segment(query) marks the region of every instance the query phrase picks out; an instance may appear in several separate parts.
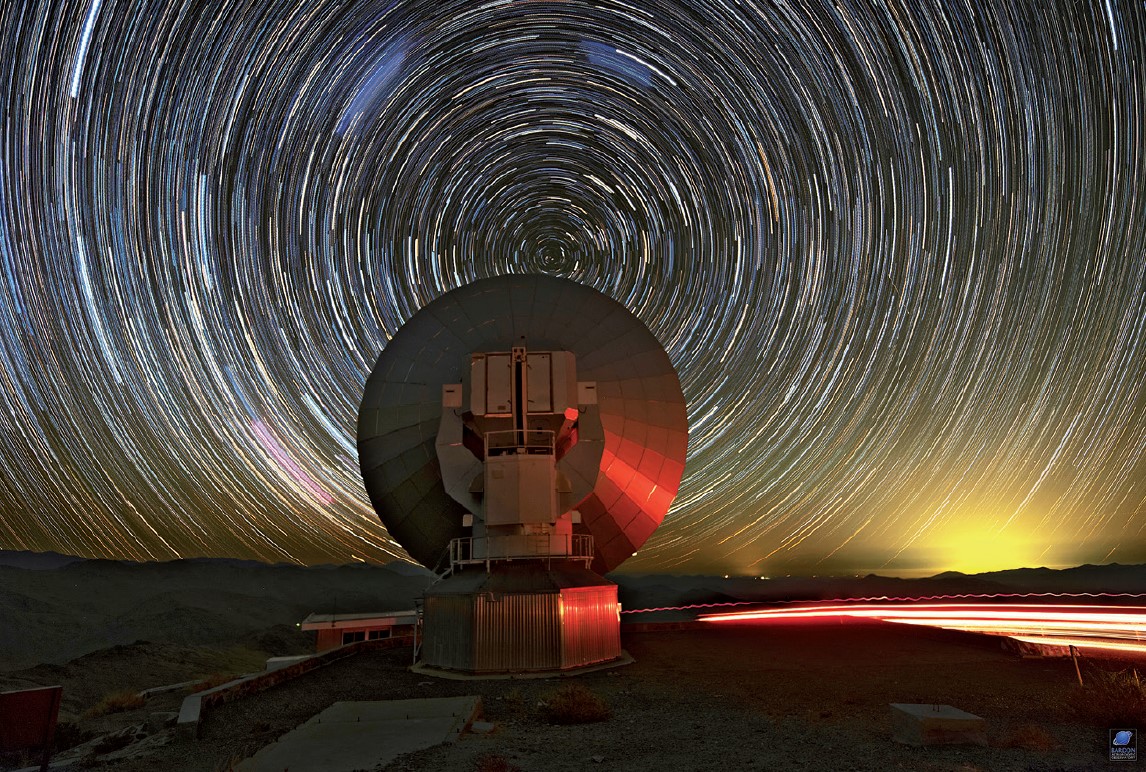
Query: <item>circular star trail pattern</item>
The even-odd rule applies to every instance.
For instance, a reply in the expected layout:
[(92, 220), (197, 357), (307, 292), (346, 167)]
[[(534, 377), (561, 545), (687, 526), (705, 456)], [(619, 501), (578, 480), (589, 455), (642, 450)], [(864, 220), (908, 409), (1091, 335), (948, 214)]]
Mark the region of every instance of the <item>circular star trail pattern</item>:
[(998, 553), (999, 566), (1146, 560), (1146, 163), (1146, 13), (1141, 3), (813, 2), (232, 2), (86, 0), (60, 3), (6, 3), (0, 11), (0, 403), (0, 547), (140, 559), (228, 555), (278, 561), (387, 560), (403, 554), (372, 513), (355, 462), (354, 419), (371, 363), (405, 319), (439, 295), (481, 277), (537, 271), (570, 278), (608, 294), (638, 315), (670, 352), (690, 406), (690, 452), (680, 496), (662, 526), (627, 566), (633, 570), (738, 572), (961, 569)]

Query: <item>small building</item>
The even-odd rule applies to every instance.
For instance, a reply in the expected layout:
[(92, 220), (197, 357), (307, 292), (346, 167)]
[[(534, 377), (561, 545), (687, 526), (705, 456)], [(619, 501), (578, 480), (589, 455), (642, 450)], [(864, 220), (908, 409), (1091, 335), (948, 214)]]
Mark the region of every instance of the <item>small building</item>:
[(300, 623), (300, 628), (305, 631), (317, 631), (316, 653), (320, 653), (345, 645), (361, 641), (384, 639), (394, 637), (410, 637), (414, 635), (417, 619), (416, 610), (364, 613), (324, 614), (313, 613)]

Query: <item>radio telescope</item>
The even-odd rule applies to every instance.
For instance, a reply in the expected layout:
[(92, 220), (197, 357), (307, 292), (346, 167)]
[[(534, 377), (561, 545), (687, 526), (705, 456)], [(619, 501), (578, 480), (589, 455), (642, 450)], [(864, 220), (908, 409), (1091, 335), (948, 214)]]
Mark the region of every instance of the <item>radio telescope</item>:
[(442, 577), (424, 593), (422, 667), (476, 673), (567, 670), (620, 658), (618, 587), (601, 576), (634, 554), (660, 524), (679, 488), (687, 449), (687, 412), (679, 380), (663, 347), (639, 319), (611, 298), (573, 281), (542, 275), (512, 275), (480, 280), (442, 295), (409, 318), (383, 350), (367, 382), (358, 420), (358, 453), (366, 490), (387, 531), (410, 555)]

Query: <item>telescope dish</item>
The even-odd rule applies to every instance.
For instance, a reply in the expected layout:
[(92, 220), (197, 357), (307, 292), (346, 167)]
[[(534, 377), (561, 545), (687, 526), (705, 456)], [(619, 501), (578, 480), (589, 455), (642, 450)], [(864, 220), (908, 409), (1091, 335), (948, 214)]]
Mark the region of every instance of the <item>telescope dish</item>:
[(415, 559), (432, 570), (441, 566), (452, 540), (462, 536), (466, 508), (447, 493), (435, 445), (443, 409), (443, 385), (462, 383), (473, 353), (525, 346), (532, 350), (567, 351), (575, 355), (578, 381), (596, 383), (596, 406), (604, 436), (599, 469), (590, 491), (574, 508), (581, 515), (574, 532), (593, 536), (592, 570), (602, 574), (615, 568), (640, 548), (662, 521), (678, 491), (687, 453), (687, 410), (679, 379), (662, 345), (636, 316), (611, 298), (591, 288), (566, 279), (542, 275), (510, 275), (480, 280), (446, 293), (416, 312), (398, 331), (380, 355), (366, 385), (358, 420), (357, 440), (361, 470), (373, 506), (393, 538)]

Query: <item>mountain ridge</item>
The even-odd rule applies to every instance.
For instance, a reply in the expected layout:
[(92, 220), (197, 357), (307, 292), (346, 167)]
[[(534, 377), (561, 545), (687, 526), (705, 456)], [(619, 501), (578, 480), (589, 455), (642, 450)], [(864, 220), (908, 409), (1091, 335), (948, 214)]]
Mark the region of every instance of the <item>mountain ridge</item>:
[[(410, 609), (435, 577), (427, 569), (408, 563), (304, 566), (218, 558), (199, 558), (161, 562), (137, 562), (76, 558), (58, 553), (0, 552), (0, 670), (14, 670), (40, 664), (62, 664), (89, 653), (142, 640), (183, 645), (218, 645), (277, 626), (294, 626), (310, 613), (351, 613)], [(1111, 564), (1099, 566), (1089, 564), (1066, 569), (1024, 568), (970, 575), (948, 571), (929, 578), (909, 579), (871, 575), (864, 577), (785, 577), (772, 579), (672, 574), (611, 574), (625, 611), (725, 603), (762, 603), (866, 597), (923, 597), (936, 595), (1082, 592), (1146, 594), (1146, 565)], [(630, 614), (629, 621), (657, 619), (653, 614)]]

